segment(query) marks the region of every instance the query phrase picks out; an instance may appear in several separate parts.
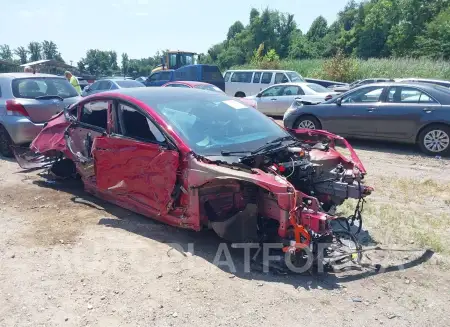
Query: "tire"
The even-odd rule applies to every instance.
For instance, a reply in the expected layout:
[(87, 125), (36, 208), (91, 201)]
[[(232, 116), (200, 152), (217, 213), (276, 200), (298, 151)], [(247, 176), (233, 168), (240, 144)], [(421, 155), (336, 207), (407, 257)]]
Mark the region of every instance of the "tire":
[(241, 98), (246, 96), (245, 93), (244, 93), (240, 91), (238, 92), (236, 92), (235, 97), (241, 97)]
[(0, 155), (1, 155), (8, 158), (13, 157), (13, 153), (11, 147), (13, 144), (12, 140), (7, 130), (1, 125), (0, 126)]
[(421, 131), (418, 138), (419, 148), (420, 146), (421, 151), (428, 155), (450, 155), (450, 127), (443, 125), (436, 125), (438, 124), (428, 126)]
[[(305, 115), (300, 117), (295, 121), (294, 128), (299, 129), (303, 128), (316, 129), (320, 129), (322, 128), (321, 124), (318, 119), (313, 116), (309, 115)], [(309, 126), (311, 127), (306, 127)]]

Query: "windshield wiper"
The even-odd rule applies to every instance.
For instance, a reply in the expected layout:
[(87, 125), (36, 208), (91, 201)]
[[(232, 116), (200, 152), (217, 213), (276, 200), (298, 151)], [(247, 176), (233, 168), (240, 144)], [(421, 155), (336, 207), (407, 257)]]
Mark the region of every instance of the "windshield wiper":
[(283, 141), (291, 140), (296, 141), (291, 137), (293, 136), (282, 136), (284, 137), (280, 137), (268, 142), (262, 146), (252, 151), (248, 150), (236, 151), (232, 151), (222, 150), (221, 153), (222, 155), (226, 156), (234, 154), (244, 154), (248, 153), (251, 156), (267, 150), (269, 150), (278, 147), (282, 144)]
[(234, 154), (239, 154), (250, 153), (252, 152), (248, 150), (238, 151), (232, 151), (222, 150), (221, 153), (223, 156), (228, 156)]
[(39, 96), (34, 99), (39, 100), (45, 100), (54, 99), (58, 99), (62, 101), (64, 101), (64, 100), (61, 96), (55, 95), (42, 95), (44, 96)]
[(291, 140), (295, 141), (291, 135), (287, 136), (280, 137), (268, 142), (264, 145), (249, 153), (253, 154), (252, 155), (268, 150), (275, 148), (281, 145), (283, 141)]

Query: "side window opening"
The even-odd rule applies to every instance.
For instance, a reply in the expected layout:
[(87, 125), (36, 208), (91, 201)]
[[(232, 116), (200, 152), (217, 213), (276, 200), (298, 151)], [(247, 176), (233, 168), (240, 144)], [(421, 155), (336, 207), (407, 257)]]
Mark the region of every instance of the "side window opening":
[(105, 131), (107, 128), (107, 115), (109, 103), (108, 101), (90, 101), (92, 102), (85, 103), (82, 108), (81, 113), (80, 122), (86, 124), (104, 129)]
[(287, 83), (289, 81), (288, 79), (284, 73), (276, 73), (275, 78), (275, 84), (283, 83)]
[(164, 142), (165, 138), (158, 128), (146, 117), (138, 111), (130, 106), (123, 104), (118, 104), (119, 122), (119, 134), (128, 137), (139, 140), (151, 142)]
[(273, 73), (270, 73), (266, 72), (262, 74), (261, 83), (264, 84), (270, 84), (270, 81), (271, 83)]
[(229, 82), (230, 77), (231, 73), (232, 72), (226, 72), (224, 77), (224, 81), (227, 82)]
[(253, 83), (260, 83), (261, 76), (261, 72), (255, 72), (254, 75), (253, 79)]

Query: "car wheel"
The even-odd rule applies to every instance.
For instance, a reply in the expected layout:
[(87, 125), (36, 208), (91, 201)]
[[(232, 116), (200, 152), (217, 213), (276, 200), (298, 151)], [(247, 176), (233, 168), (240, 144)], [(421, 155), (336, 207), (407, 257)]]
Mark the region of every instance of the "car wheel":
[(301, 116), (301, 118), (300, 116), (296, 122), (295, 127), (295, 128), (300, 129), (321, 129), (321, 125), (319, 121), (315, 117), (311, 116)]
[(245, 97), (246, 96), (245, 93), (241, 92), (237, 92), (235, 95), (235, 97)]
[(13, 146), (12, 140), (9, 134), (5, 128), (1, 125), (0, 126), (0, 154), (5, 157), (12, 157), (13, 155), (11, 148), (12, 144)]
[(429, 155), (437, 155), (450, 154), (450, 128), (446, 126), (442, 125), (432, 125), (425, 128), (420, 134), (418, 139), (421, 150), (425, 153)]

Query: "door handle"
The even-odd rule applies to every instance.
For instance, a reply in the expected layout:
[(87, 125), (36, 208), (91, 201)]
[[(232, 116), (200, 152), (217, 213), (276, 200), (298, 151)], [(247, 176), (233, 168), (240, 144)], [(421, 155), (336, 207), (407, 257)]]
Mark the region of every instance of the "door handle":
[(278, 99), (272, 98), (271, 101), (276, 101)]
[(373, 108), (368, 108), (367, 111), (369, 112), (373, 112), (377, 109)]
[(427, 113), (430, 113), (434, 110), (429, 108), (428, 108), (424, 108), (423, 111)]

